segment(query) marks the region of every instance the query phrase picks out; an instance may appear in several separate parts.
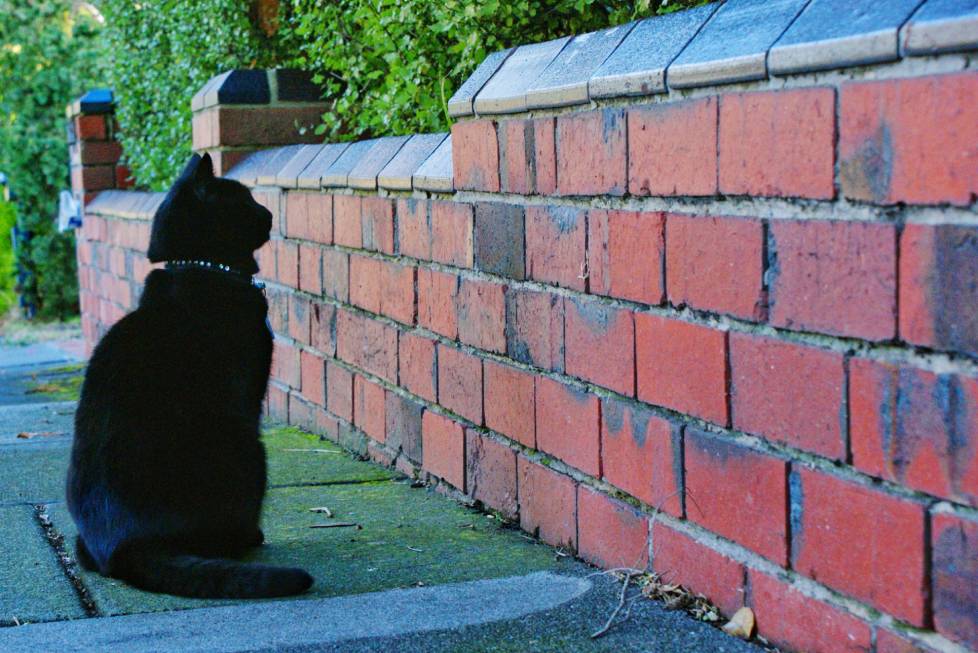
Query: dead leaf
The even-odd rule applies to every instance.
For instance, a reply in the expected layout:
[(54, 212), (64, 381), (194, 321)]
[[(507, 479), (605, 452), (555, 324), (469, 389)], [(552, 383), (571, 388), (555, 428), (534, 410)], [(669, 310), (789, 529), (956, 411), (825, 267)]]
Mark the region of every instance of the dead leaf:
[(328, 518), (332, 518), (334, 513), (327, 507), (323, 506), (321, 507), (310, 508), (308, 512), (323, 514)]
[(755, 619), (754, 614), (751, 608), (745, 606), (739, 609), (733, 616), (728, 623), (723, 626), (722, 630), (729, 634), (746, 640), (752, 637), (755, 627)]
[(37, 437), (46, 437), (62, 435), (62, 432), (47, 431), (43, 432), (22, 432), (18, 433), (16, 437), (20, 439), (31, 439)]

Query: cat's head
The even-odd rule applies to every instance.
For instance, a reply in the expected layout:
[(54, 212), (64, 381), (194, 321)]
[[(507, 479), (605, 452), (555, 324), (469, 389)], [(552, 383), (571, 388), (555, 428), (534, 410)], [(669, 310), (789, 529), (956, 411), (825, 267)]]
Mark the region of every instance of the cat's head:
[(200, 156), (194, 154), (170, 190), (154, 216), (148, 253), (149, 261), (156, 262), (178, 260), (204, 260), (225, 264), (237, 269), (253, 273), (259, 270), (252, 253), (268, 241), (272, 220), (271, 212), (255, 201), (247, 187), (233, 180), (215, 177), (211, 155)]

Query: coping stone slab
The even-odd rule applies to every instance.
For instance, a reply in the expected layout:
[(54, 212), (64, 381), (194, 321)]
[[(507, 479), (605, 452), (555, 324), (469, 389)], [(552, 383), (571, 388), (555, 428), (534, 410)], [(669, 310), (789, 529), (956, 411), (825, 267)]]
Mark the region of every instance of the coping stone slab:
[(603, 30), (575, 36), (542, 73), (529, 87), (526, 94), (526, 105), (527, 109), (573, 105), (588, 102), (588, 80), (599, 66), (611, 55), (637, 23), (633, 22)]
[(386, 188), (401, 190), (412, 190), (412, 177), (415, 172), (448, 136), (447, 133), (413, 135), (410, 139), (380, 172), (377, 177), (377, 186)]
[(347, 185), (353, 188), (367, 189), (372, 190), (377, 188), (377, 176), (402, 148), (411, 137), (407, 136), (378, 138), (374, 145), (357, 163), (349, 173), (347, 181)]
[(368, 152), (380, 139), (371, 139), (350, 143), (347, 147), (334, 161), (323, 174), (321, 181), (322, 187), (346, 187), (350, 172)]
[(271, 100), (271, 95), (269, 79), (269, 71), (260, 69), (243, 69), (229, 71), (223, 76), (220, 82), (210, 87), (204, 95), (202, 108), (218, 105), (269, 104)]
[(713, 15), (704, 27), (667, 69), (667, 82), (670, 87), (680, 88), (763, 79), (767, 76), (766, 53), (801, 12), (809, 0), (728, 0)]
[(296, 188), (298, 185), (298, 178), (300, 174), (308, 165), (312, 160), (322, 149), (323, 145), (301, 145), (296, 153), (281, 168), (275, 176), (273, 183), (284, 188)]
[(629, 33), (615, 50), (595, 72), (588, 82), (590, 99), (659, 93), (666, 92), (666, 70), (669, 65), (694, 37), (719, 6), (718, 2), (691, 9), (654, 17), (640, 21)]
[(500, 68), (485, 85), (475, 98), (473, 107), (476, 113), (485, 114), (520, 112), (526, 109), (526, 91), (572, 38), (568, 36), (551, 41), (520, 46), (505, 61)]
[(885, 2), (854, 2), (850, 0), (813, 0), (771, 49), (768, 56), (768, 67), (770, 74), (785, 74), (843, 67), (895, 60), (899, 58), (898, 43), (899, 29), (919, 5), (920, 0), (889, 0)]
[(448, 112), (451, 117), (459, 117), (472, 115), (474, 111), (473, 106), (473, 101), (475, 97), (485, 84), (496, 72), (502, 66), (504, 61), (511, 55), (515, 48), (510, 48), (489, 54), (449, 100), (448, 105)]
[(275, 185), (278, 172), (295, 156), (302, 147), (302, 145), (288, 145), (275, 148), (275, 154), (264, 162), (258, 170), (256, 174), (256, 184), (261, 186), (270, 185)]
[(978, 0), (927, 0), (904, 26), (901, 31), (901, 43), (904, 54), (920, 55), (978, 48)]
[(334, 162), (349, 148), (349, 143), (335, 143), (312, 146), (318, 149), (312, 159), (297, 176), (297, 187), (307, 189), (320, 189), (323, 176)]
[(454, 192), (452, 149), (452, 139), (449, 137), (444, 139), (438, 147), (422, 164), (415, 173), (413, 177), (413, 185), (415, 189), (438, 192)]
[(277, 153), (277, 149), (258, 150), (246, 157), (231, 168), (224, 178), (235, 179), (246, 185), (252, 186), (256, 185), (257, 176), (259, 171), (267, 161)]

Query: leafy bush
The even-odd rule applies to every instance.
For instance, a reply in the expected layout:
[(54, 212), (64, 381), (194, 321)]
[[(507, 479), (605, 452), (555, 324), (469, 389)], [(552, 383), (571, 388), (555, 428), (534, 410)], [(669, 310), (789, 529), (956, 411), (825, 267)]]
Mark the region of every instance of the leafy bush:
[(73, 235), (57, 233), (54, 221), (57, 211), (59, 190), (69, 188), (64, 107), (100, 78), (100, 61), (96, 50), (97, 24), (87, 15), (73, 9), (71, 0), (0, 0), (0, 170), (8, 175), (12, 192), (16, 195), (16, 221), (19, 232), (30, 236), (18, 245), (17, 261), (27, 274), (20, 289), (26, 304), (36, 307), (38, 317), (61, 318), (77, 312), (78, 297)]
[(12, 249), (11, 231), (14, 226), (16, 215), (14, 206), (10, 203), (0, 199), (0, 321), (16, 300), (14, 289), (15, 279), (15, 272), (14, 257)]

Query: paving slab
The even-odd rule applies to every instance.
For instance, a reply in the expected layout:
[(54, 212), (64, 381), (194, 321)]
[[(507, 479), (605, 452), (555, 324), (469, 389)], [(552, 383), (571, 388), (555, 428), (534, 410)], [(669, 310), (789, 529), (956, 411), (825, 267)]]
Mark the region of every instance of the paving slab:
[(886, 2), (861, 3), (850, 0), (812, 0), (771, 49), (768, 56), (768, 68), (771, 75), (812, 71), (896, 60), (899, 56), (898, 39), (899, 29), (919, 5), (921, 0), (890, 0)]
[(33, 440), (18, 440), (15, 444), (0, 444), (0, 505), (19, 503), (45, 503), (63, 500), (65, 491), (65, 477), (70, 455), (70, 436), (40, 438)]
[(454, 192), (454, 181), (452, 155), (452, 140), (450, 136), (445, 138), (435, 151), (428, 157), (415, 173), (413, 177), (413, 185), (415, 189), (439, 192)]
[(353, 457), (350, 453), (331, 442), (322, 440), (317, 436), (289, 426), (266, 429), (264, 440), (268, 457), (268, 481), (270, 486), (301, 485), (379, 481), (402, 477), (399, 473), (377, 465), (367, 465)]
[(47, 365), (66, 363), (79, 360), (80, 357), (52, 343), (43, 342), (26, 345), (14, 346), (0, 346), (0, 370), (15, 367)]
[(373, 190), (377, 188), (378, 176), (382, 169), (387, 165), (409, 140), (411, 136), (398, 136), (378, 138), (373, 146), (357, 163), (350, 171), (347, 180), (347, 185), (353, 188)]
[(301, 145), (298, 150), (277, 172), (272, 183), (283, 188), (297, 188), (299, 175), (303, 172), (315, 156), (321, 152), (323, 145)]
[(667, 70), (668, 86), (680, 88), (762, 79), (767, 76), (766, 60), (767, 52), (801, 12), (809, 0), (727, 0), (714, 14)]
[(447, 137), (448, 133), (437, 133), (433, 134), (420, 134), (412, 136), (410, 138), (377, 176), (377, 185), (380, 187), (399, 190), (411, 190), (413, 174)]
[[(3, 531), (0, 535), (3, 553), (0, 557), (0, 627), (32, 622), (71, 619), (84, 617), (85, 613), (74, 589), (65, 576), (54, 551), (48, 543), (35, 515), (33, 508), (29, 506), (0, 507), (0, 522), (3, 526)], [(0, 650), (7, 650), (1, 643)]]
[(58, 435), (70, 437), (74, 426), (75, 401), (56, 401), (4, 406), (0, 405), (0, 444), (21, 444), (25, 439), (17, 436), (25, 433), (32, 436), (30, 440), (44, 439)]
[(321, 176), (321, 186), (326, 187), (347, 187), (349, 174), (366, 155), (380, 139), (371, 139), (350, 143)]
[(323, 177), (328, 170), (349, 147), (349, 143), (336, 143), (314, 146), (320, 148), (308, 165), (297, 176), (297, 188), (320, 189)]
[(530, 85), (526, 92), (526, 109), (564, 106), (587, 103), (589, 99), (588, 92), (588, 80), (637, 24), (633, 22), (603, 30), (575, 36), (563, 49), (536, 80)]
[(278, 172), (302, 149), (303, 145), (289, 145), (280, 147), (274, 149), (274, 154), (263, 162), (263, 164), (257, 169), (255, 181), (257, 185), (275, 185)]
[(566, 37), (550, 41), (520, 46), (505, 60), (500, 68), (478, 93), (474, 101), (474, 111), (479, 114), (490, 114), (520, 112), (526, 110), (526, 91), (567, 44), (572, 37)]
[(83, 377), (83, 369), (80, 363), (73, 362), (53, 366), (49, 364), (34, 366), (25, 366), (0, 368), (0, 406), (20, 404), (39, 403), (77, 399)]
[(473, 100), (489, 79), (493, 76), (516, 48), (509, 48), (504, 50), (492, 53), (486, 56), (477, 68), (448, 101), (448, 112), (451, 117), (469, 116), (473, 114)]
[(901, 43), (904, 54), (921, 55), (963, 50), (978, 49), (978, 0), (927, 0), (918, 10), (901, 30)]
[(666, 69), (718, 8), (719, 4), (715, 2), (704, 6), (654, 17), (639, 22), (594, 73), (588, 82), (590, 98), (600, 98), (649, 94), (666, 92)]

